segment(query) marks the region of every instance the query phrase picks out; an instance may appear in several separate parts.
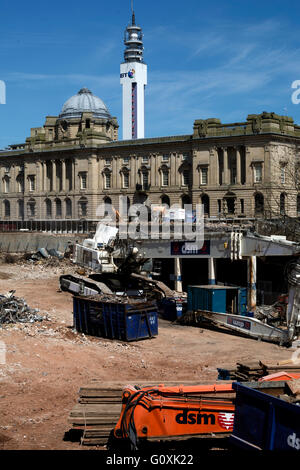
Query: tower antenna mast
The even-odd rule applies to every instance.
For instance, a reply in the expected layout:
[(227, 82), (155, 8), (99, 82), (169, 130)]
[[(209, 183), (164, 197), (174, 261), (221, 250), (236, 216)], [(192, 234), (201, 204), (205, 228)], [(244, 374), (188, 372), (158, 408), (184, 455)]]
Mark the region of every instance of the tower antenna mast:
[(131, 0), (131, 4), (132, 18), (132, 25), (135, 25), (135, 18), (134, 9), (133, 0)]

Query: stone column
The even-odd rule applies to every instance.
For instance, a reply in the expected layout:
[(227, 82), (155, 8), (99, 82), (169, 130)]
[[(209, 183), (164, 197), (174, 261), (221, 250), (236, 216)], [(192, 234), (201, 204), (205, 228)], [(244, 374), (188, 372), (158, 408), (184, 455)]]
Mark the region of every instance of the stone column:
[(47, 161), (43, 162), (43, 191), (46, 192), (47, 190), (47, 162), (45, 162)]
[(228, 160), (228, 152), (227, 148), (223, 148), (223, 184), (224, 184), (228, 185), (230, 183), (229, 178)]
[(66, 161), (64, 160), (63, 159), (61, 163), (62, 167), (62, 175), (61, 173), (62, 181), (62, 191), (65, 192), (66, 190)]
[(251, 157), (250, 148), (248, 147), (246, 147), (245, 160), (245, 170), (246, 184), (252, 186), (253, 184), (253, 170), (250, 164), (251, 162)]
[(71, 162), (72, 174), (72, 189), (74, 192), (77, 188), (78, 190), (77, 186), (76, 181), (77, 183), (76, 167), (77, 163), (74, 158)]
[(236, 182), (237, 184), (241, 184), (241, 153), (240, 148), (239, 146), (236, 150)]
[(56, 163), (53, 159), (52, 164), (52, 191), (56, 191)]

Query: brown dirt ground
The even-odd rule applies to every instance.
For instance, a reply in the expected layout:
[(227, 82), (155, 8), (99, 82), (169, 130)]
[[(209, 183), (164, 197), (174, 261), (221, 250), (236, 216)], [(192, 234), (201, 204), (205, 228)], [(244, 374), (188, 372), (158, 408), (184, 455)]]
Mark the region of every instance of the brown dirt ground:
[[(0, 330), (0, 340), (6, 344), (6, 364), (0, 366), (0, 449), (21, 450), (45, 449), (50, 450), (78, 450), (83, 448), (80, 444), (64, 441), (64, 434), (69, 428), (67, 420), (69, 412), (77, 401), (79, 388), (96, 380), (134, 383), (145, 380), (154, 382), (194, 380), (199, 383), (210, 380), (214, 382), (217, 378), (217, 367), (235, 365), (237, 361), (265, 360), (272, 363), (291, 358), (291, 353), (288, 349), (269, 343), (257, 341), (217, 331), (173, 324), (163, 320), (159, 320), (159, 334), (157, 338), (131, 343), (125, 343), (89, 337), (73, 332), (72, 297), (69, 293), (58, 292), (59, 269), (0, 264), (0, 293), (5, 293), (12, 289), (16, 290), (16, 295), (25, 299), (29, 305), (49, 314), (51, 320), (40, 323), (9, 325)], [(36, 275), (39, 268), (41, 276)]]

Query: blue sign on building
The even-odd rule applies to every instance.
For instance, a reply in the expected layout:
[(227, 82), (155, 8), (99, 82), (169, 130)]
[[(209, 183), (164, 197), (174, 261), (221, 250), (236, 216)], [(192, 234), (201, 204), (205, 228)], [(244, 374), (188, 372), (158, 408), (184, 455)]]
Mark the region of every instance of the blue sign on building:
[(196, 242), (182, 241), (175, 242), (171, 242), (171, 255), (177, 256), (192, 255), (210, 255), (210, 240), (206, 240), (201, 244)]

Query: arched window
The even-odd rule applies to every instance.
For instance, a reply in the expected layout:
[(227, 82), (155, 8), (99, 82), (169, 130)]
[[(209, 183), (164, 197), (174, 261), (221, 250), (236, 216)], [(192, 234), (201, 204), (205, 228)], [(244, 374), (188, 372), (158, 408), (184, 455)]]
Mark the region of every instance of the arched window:
[(162, 195), (161, 198), (161, 203), (170, 207), (170, 200), (169, 196), (165, 195)]
[(19, 201), (18, 199), (18, 217), (23, 219), (24, 217), (24, 200), (20, 199)]
[(209, 217), (210, 211), (210, 205), (209, 196), (205, 194), (204, 193), (201, 197), (201, 202), (203, 206), (203, 210), (204, 214), (205, 215)]
[(263, 214), (264, 210), (264, 197), (262, 193), (256, 193), (255, 196), (255, 215), (262, 214)]
[(110, 197), (105, 197), (104, 200), (104, 216), (111, 215), (112, 211), (112, 201)]
[(36, 207), (36, 202), (35, 200), (31, 198), (27, 203), (27, 210), (28, 218), (33, 218), (35, 217)]
[(3, 183), (4, 193), (9, 193), (10, 189), (10, 179), (8, 175), (5, 175), (3, 179)]
[(283, 193), (281, 193), (280, 196), (280, 214), (283, 215), (285, 214), (285, 203), (286, 195)]
[(191, 204), (191, 199), (189, 195), (182, 195), (181, 198), (181, 203), (183, 209), (185, 205)]
[(88, 203), (87, 199), (86, 198), (82, 198), (78, 201), (79, 217), (85, 218), (83, 217), (87, 217)]
[(23, 174), (19, 174), (16, 179), (17, 183), (18, 192), (23, 193), (24, 191), (24, 178)]
[(58, 197), (55, 201), (56, 207), (56, 217), (61, 217), (62, 215), (62, 206), (61, 201)]
[(10, 202), (8, 200), (4, 200), (3, 202), (4, 206), (4, 217), (10, 217)]
[(46, 209), (46, 216), (47, 218), (51, 218), (52, 216), (52, 203), (50, 199), (46, 199), (45, 201)]
[(111, 189), (112, 178), (111, 175), (112, 175), (110, 170), (109, 169), (105, 169), (103, 173), (104, 179), (104, 189)]
[(65, 209), (66, 217), (72, 217), (72, 203), (71, 199), (67, 198), (65, 201)]

